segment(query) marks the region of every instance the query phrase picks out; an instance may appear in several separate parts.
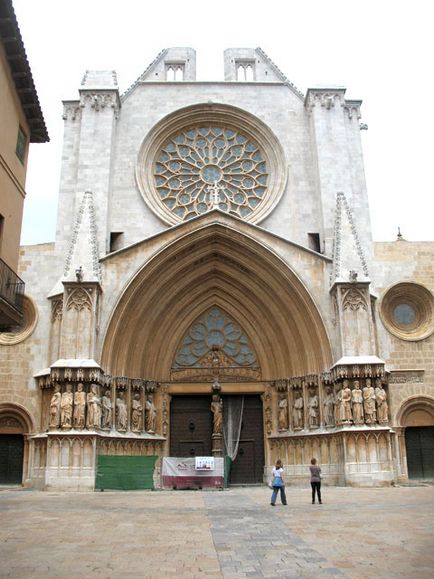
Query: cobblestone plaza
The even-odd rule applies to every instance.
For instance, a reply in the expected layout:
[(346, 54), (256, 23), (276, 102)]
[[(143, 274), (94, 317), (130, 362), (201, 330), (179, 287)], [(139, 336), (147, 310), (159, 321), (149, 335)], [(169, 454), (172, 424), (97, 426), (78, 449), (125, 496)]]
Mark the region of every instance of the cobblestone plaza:
[(0, 578), (103, 578), (236, 577), (337, 578), (357, 579), (386, 578), (432, 578), (434, 567), (434, 486), (419, 486), (367, 489), (343, 487), (325, 487), (323, 491), (324, 505), (310, 505), (310, 489), (288, 487), (288, 506), (277, 505), (273, 510), (269, 505), (270, 491), (265, 486), (233, 488), (227, 491), (214, 492), (204, 491), (64, 493), (9, 490), (0, 492), (0, 556), (2, 561)]

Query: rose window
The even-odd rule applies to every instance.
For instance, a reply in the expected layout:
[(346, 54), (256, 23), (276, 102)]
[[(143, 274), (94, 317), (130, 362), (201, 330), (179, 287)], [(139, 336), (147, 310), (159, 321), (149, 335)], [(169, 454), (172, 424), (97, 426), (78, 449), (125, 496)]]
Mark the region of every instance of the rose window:
[(256, 363), (256, 358), (247, 336), (236, 322), (218, 307), (216, 305), (194, 322), (184, 337), (175, 357), (175, 367), (188, 367), (201, 366), (205, 355), (215, 349), (220, 350), (230, 357), (234, 364), (240, 366), (250, 366)]
[(153, 169), (154, 183), (161, 204), (181, 221), (197, 216), (217, 207), (224, 211), (246, 219), (262, 204), (265, 197), (269, 178), (266, 159), (260, 147), (253, 138), (235, 129), (212, 125), (203, 125), (183, 130), (175, 134), (164, 143), (157, 154)]

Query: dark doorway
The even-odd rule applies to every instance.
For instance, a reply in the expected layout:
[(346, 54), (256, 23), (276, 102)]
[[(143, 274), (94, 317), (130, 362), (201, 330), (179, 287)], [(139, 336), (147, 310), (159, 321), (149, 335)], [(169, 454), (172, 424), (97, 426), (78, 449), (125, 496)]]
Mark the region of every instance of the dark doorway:
[[(263, 418), (262, 401), (259, 395), (246, 395), (244, 398), (244, 407), (239, 446), (237, 455), (232, 465), (230, 477), (230, 484), (254, 484), (263, 482), (264, 456), (263, 423)], [(223, 397), (223, 410), (224, 404), (225, 397)]]
[(405, 433), (407, 460), (408, 474), (409, 478), (434, 478), (434, 427), (407, 427)]
[(16, 435), (2, 434), (0, 437), (0, 484), (21, 484), (22, 482), (24, 448), (23, 435)]
[(178, 457), (211, 456), (212, 452), (212, 429), (211, 396), (173, 396), (171, 403), (171, 417), (170, 456)]

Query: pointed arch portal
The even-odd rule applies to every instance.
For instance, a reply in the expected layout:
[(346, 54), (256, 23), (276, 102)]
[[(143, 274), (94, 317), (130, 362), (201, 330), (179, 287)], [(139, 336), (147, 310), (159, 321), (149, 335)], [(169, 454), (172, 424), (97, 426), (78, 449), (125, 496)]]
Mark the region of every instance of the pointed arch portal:
[(216, 308), (223, 312), (242, 332), (255, 358), (255, 367), (261, 369), (255, 380), (271, 380), (284, 376), (293, 376), (321, 372), (331, 367), (331, 350), (325, 327), (315, 303), (304, 285), (291, 269), (267, 247), (253, 238), (235, 220), (214, 221), (188, 225), (186, 233), (167, 245), (141, 268), (127, 286), (118, 302), (107, 328), (101, 358), (102, 364), (112, 375), (149, 378), (164, 382), (171, 381), (177, 354), (188, 331), (206, 312)]

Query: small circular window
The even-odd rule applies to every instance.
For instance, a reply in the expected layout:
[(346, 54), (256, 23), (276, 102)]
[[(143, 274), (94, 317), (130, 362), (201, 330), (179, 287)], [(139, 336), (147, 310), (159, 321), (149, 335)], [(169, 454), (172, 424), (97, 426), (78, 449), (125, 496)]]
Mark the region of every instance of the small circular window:
[(38, 316), (36, 306), (33, 301), (27, 295), (23, 295), (23, 317), (24, 319), (22, 325), (11, 328), (11, 330), (7, 332), (0, 332), (0, 344), (5, 345), (12, 345), (17, 344), (23, 341), (32, 334), (37, 324)]
[(380, 311), (382, 319), (387, 329), (393, 334), (402, 339), (415, 341), (423, 339), (429, 336), (434, 330), (434, 299), (431, 293), (428, 289), (421, 285), (413, 283), (401, 283), (394, 286), (387, 291), (384, 296), (381, 303)]

